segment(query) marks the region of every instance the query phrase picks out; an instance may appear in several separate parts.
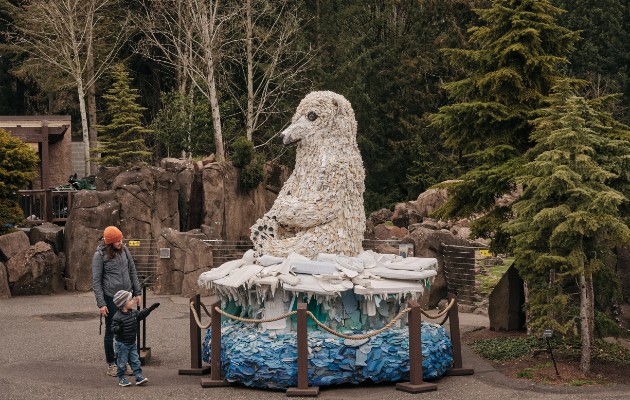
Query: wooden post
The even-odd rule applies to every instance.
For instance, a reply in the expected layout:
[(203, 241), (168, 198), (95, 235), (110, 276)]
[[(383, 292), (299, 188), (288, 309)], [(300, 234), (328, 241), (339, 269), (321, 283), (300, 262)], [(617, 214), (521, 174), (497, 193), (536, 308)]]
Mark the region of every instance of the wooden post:
[[(181, 375), (203, 375), (210, 372), (210, 366), (202, 366), (201, 335), (201, 331), (194, 317), (192, 310), (190, 310), (190, 337), (191, 359), (191, 367), (188, 369), (180, 369), (178, 373)], [(193, 302), (196, 313), (200, 316), (201, 303), (199, 293), (193, 297), (190, 298), (190, 302)]]
[(308, 339), (307, 316), (307, 307), (306, 303), (299, 303), (297, 309), (297, 365), (298, 363), (297, 376), (298, 386), (294, 387), (288, 388), (286, 392), (286, 396), (291, 397), (303, 396), (314, 397), (318, 396), (319, 392), (319, 387), (308, 387)]
[(460, 332), (458, 311), (457, 296), (451, 293), (448, 293), (448, 297), (449, 303), (453, 298), (454, 302), (448, 313), (448, 317), (450, 330), (451, 339), (453, 347), (453, 355), (454, 363), (453, 367), (445, 374), (457, 376), (474, 374), (474, 369), (462, 367), (461, 344), (461, 337)]
[(409, 352), (410, 374), (410, 382), (396, 383), (396, 389), (410, 393), (422, 393), (437, 390), (437, 385), (432, 383), (427, 383), (423, 382), (422, 359), (421, 324), (421, 314), (419, 305), (415, 300), (411, 300), (407, 303), (411, 309), (408, 320), (409, 336)]
[(43, 219), (47, 222), (52, 222), (53, 220), (53, 209), (52, 211), (53, 203), (52, 198), (53, 198), (51, 189), (45, 189), (44, 194), (44, 200)]
[[(41, 136), (41, 156), (40, 154), (41, 164), (40, 170), (41, 176), (41, 189), (49, 189), (50, 181), (50, 169), (49, 140), (49, 133), (48, 120), (42, 121)], [(51, 218), (46, 220), (46, 222), (51, 222)], [(51, 207), (50, 202), (47, 207)], [(50, 216), (46, 213), (47, 218)]]
[(210, 379), (201, 378), (201, 386), (205, 388), (211, 387), (227, 386), (231, 384), (226, 380), (221, 378), (221, 314), (214, 309), (221, 306), (221, 302), (217, 302), (212, 305), (211, 312), (211, 375)]

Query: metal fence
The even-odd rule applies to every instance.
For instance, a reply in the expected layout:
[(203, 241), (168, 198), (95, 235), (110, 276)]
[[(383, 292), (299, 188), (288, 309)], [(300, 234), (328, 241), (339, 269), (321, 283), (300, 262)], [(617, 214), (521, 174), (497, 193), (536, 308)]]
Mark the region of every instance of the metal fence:
[(157, 276), (157, 262), (160, 257), (160, 250), (157, 246), (158, 239), (138, 238), (129, 238), (124, 241), (133, 258), (140, 281), (145, 283), (146, 286), (151, 286), (155, 284)]

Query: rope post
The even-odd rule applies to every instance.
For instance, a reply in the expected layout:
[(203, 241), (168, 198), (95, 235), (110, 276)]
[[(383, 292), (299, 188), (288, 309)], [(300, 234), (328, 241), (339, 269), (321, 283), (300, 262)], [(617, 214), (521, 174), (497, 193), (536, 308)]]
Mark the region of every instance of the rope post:
[(211, 313), (211, 375), (210, 379), (201, 378), (201, 386), (205, 388), (214, 387), (228, 386), (231, 384), (226, 380), (221, 378), (221, 314), (216, 310), (221, 307), (221, 302), (217, 302), (212, 305), (210, 315)]
[(306, 303), (299, 303), (297, 309), (297, 362), (298, 366), (297, 375), (298, 387), (294, 387), (288, 388), (286, 392), (286, 397), (295, 397), (302, 396), (315, 397), (319, 395), (319, 387), (308, 387), (308, 342), (307, 319), (307, 307)]
[(470, 375), (474, 374), (474, 369), (470, 368), (462, 368), (461, 341), (461, 336), (460, 331), (458, 311), (457, 296), (451, 293), (448, 293), (448, 297), (449, 301), (454, 300), (454, 302), (448, 313), (449, 324), (452, 344), (453, 344), (453, 355), (454, 363), (453, 368), (447, 371), (446, 375), (460, 376), (465, 375)]
[(414, 300), (410, 300), (408, 304), (410, 308), (408, 323), (409, 333), (409, 352), (410, 374), (410, 382), (396, 383), (396, 389), (410, 393), (422, 393), (437, 390), (437, 385), (432, 383), (427, 383), (423, 382), (422, 359), (421, 324), (421, 309), (419, 304)]
[[(192, 310), (190, 310), (190, 337), (191, 359), (191, 367), (188, 369), (179, 369), (179, 375), (204, 375), (210, 372), (210, 367), (202, 365), (201, 334), (201, 330), (196, 321)], [(200, 306), (201, 302), (200, 298), (200, 294), (198, 294), (190, 298), (189, 304), (193, 303), (198, 316), (200, 314), (201, 307)]]

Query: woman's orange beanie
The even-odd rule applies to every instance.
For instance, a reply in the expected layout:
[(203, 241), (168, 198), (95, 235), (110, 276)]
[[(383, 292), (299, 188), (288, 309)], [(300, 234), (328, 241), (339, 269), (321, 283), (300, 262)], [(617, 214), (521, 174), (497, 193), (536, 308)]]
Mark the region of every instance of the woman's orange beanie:
[(109, 226), (105, 228), (104, 233), (103, 235), (105, 244), (110, 244), (118, 242), (122, 240), (123, 239), (123, 235), (122, 233), (117, 227), (113, 226)]

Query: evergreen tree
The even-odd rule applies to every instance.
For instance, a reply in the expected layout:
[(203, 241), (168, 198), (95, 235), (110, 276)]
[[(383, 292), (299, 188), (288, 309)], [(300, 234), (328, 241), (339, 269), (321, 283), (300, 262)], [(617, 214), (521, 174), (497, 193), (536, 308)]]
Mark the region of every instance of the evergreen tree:
[(209, 103), (204, 98), (191, 99), (178, 89), (162, 94), (163, 107), (157, 114), (149, 127), (155, 132), (154, 139), (158, 147), (154, 153), (159, 157), (178, 157), (183, 154), (190, 157), (205, 156), (213, 153), (214, 149), (212, 130), (212, 121)]
[(467, 217), (477, 212), (492, 211), (471, 225), (474, 235), (501, 238), (500, 224), (510, 214), (508, 209), (493, 209), (496, 198), (515, 189), (514, 174), (520, 158), (531, 145), (529, 137), (532, 129), (529, 121), (543, 104), (552, 87), (561, 78), (558, 68), (566, 62), (565, 55), (571, 50), (577, 34), (558, 25), (555, 18), (563, 11), (551, 5), (550, 0), (494, 0), (490, 8), (476, 10), (483, 25), (469, 29), (472, 49), (452, 49), (444, 50), (451, 61), (466, 71), (466, 78), (444, 85), (453, 104), (442, 107), (433, 117), (433, 125), (441, 130), (445, 145), (460, 155), (460, 167), (466, 171), (459, 180), (449, 186), (449, 200), (437, 213), (440, 218)]
[(106, 102), (108, 124), (99, 126), (99, 147), (94, 150), (95, 154), (100, 152), (101, 156), (97, 161), (104, 166), (116, 166), (147, 163), (150, 159), (151, 154), (148, 150), (145, 140), (152, 131), (141, 125), (142, 112), (146, 109), (136, 102), (139, 97), (137, 89), (131, 88), (131, 79), (127, 70), (121, 63), (114, 67), (113, 72), (114, 84), (103, 97)]
[(586, 97), (593, 98), (613, 93), (623, 93), (623, 101), (617, 103), (612, 111), (616, 119), (626, 124), (630, 123), (630, 5), (627, 0), (554, 0), (557, 5), (566, 9), (566, 13), (559, 18), (562, 25), (570, 29), (579, 31), (581, 39), (575, 44), (576, 50), (569, 55), (570, 63), (567, 67), (569, 73), (573, 76), (588, 80), (589, 84), (586, 93)]
[(17, 191), (24, 188), (29, 182), (37, 176), (37, 167), (39, 159), (36, 153), (25, 143), (21, 140), (10, 135), (7, 131), (0, 129), (0, 234), (7, 233), (15, 225), (24, 221), (24, 214), (17, 201)]
[(437, 180), (452, 178), (454, 169), (450, 150), (443, 149), (435, 129), (428, 128), (424, 114), (436, 112), (438, 106), (445, 104), (446, 98), (438, 87), (443, 80), (450, 80), (458, 72), (439, 53), (439, 48), (463, 45), (465, 28), (473, 16), (471, 6), (480, 0), (401, 1), (393, 2), (350, 0), (342, 2), (308, 1), (306, 11), (314, 17), (305, 27), (305, 36), (309, 43), (314, 43), (320, 54), (315, 60), (313, 79), (315, 88), (323, 88), (341, 93), (352, 103), (358, 123), (358, 141), (366, 170), (365, 207), (368, 212), (379, 208), (393, 206), (396, 202), (414, 199)]
[[(582, 338), (582, 369), (587, 372), (590, 367), (590, 351), (594, 327), (593, 276), (605, 267), (604, 259), (613, 252), (615, 246), (625, 244), (630, 237), (630, 230), (621, 217), (619, 207), (629, 199), (623, 192), (614, 188), (627, 188), (630, 178), (627, 171), (630, 166), (630, 133), (627, 129), (619, 134), (619, 125), (611, 126), (609, 115), (597, 110), (582, 97), (554, 94), (551, 107), (543, 110), (540, 117), (533, 121), (535, 129), (532, 135), (535, 145), (528, 152), (518, 180), (524, 187), (523, 196), (512, 206), (518, 218), (506, 224), (506, 228), (513, 238), (516, 265), (527, 286), (528, 329), (537, 334), (546, 328), (551, 328), (565, 335), (577, 332), (575, 321), (579, 314), (580, 323), (579, 327)], [(581, 294), (579, 301), (573, 297), (576, 292)], [(579, 311), (574, 304), (580, 304)]]

